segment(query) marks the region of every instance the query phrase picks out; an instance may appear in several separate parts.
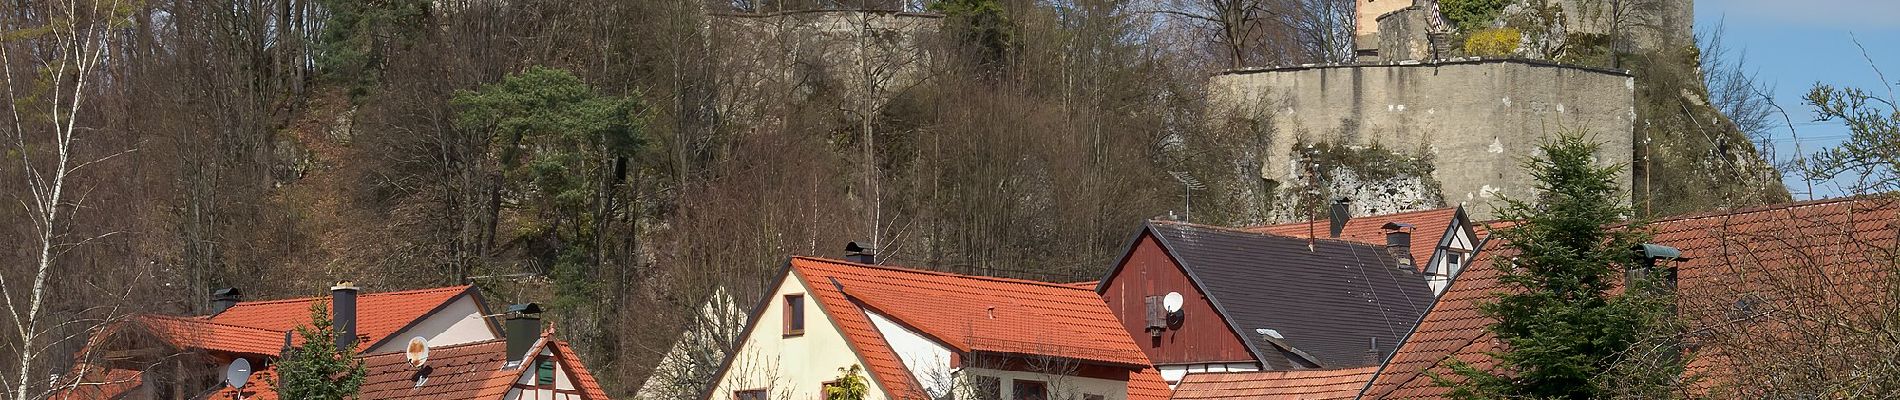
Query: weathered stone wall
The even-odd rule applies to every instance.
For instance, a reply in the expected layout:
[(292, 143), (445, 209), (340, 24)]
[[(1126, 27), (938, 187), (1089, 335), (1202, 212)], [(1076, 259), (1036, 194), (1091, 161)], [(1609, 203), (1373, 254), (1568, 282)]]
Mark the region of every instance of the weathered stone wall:
[(1357, 45), (1356, 50), (1363, 51), (1377, 51), (1381, 41), (1379, 33), (1383, 28), (1379, 19), (1382, 15), (1414, 5), (1414, 0), (1355, 0), (1355, 40)]
[[(1298, 182), (1301, 167), (1295, 162), (1298, 143), (1376, 144), (1396, 152), (1406, 152), (1434, 160), (1430, 177), (1441, 185), (1444, 204), (1467, 203), (1478, 219), (1491, 218), (1499, 195), (1531, 196), (1533, 180), (1520, 166), (1544, 139), (1566, 131), (1587, 131), (1593, 140), (1604, 143), (1599, 159), (1607, 163), (1627, 164), (1631, 160), (1634, 112), (1634, 79), (1626, 73), (1531, 61), (1463, 59), (1423, 63), (1302, 67), (1236, 71), (1214, 76), (1208, 86), (1217, 110), (1241, 117), (1270, 120), (1270, 150), (1261, 152), (1262, 178), (1282, 182)], [(1626, 171), (1618, 183), (1628, 189), (1630, 177)]]
[(1387, 63), (1405, 60), (1423, 60), (1435, 58), (1429, 40), (1428, 12), (1421, 7), (1407, 7), (1381, 16), (1377, 19), (1379, 44), (1378, 53), (1380, 61)]

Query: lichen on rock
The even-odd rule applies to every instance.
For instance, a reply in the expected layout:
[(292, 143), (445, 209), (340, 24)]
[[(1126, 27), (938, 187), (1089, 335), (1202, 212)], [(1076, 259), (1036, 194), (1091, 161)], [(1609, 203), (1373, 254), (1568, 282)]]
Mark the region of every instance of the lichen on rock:
[(1400, 152), (1378, 145), (1345, 145), (1326, 142), (1297, 143), (1289, 149), (1294, 163), (1300, 167), (1295, 170), (1294, 181), (1279, 184), (1275, 194), (1282, 201), (1274, 201), (1271, 215), (1281, 221), (1293, 221), (1317, 218), (1329, 202), (1341, 199), (1348, 200), (1353, 215), (1374, 215), (1439, 208), (1446, 206), (1440, 183), (1433, 178), (1434, 160), (1429, 151)]

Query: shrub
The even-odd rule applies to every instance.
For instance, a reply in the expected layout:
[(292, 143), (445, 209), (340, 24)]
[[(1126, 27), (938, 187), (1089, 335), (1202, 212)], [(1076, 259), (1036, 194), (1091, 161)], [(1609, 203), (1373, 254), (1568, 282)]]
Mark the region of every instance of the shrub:
[(1515, 28), (1496, 28), (1475, 32), (1468, 37), (1464, 45), (1464, 51), (1469, 55), (1492, 57), (1501, 57), (1510, 56), (1516, 53), (1523, 34)]
[(1504, 8), (1514, 2), (1510, 0), (1442, 0), (1439, 2), (1441, 12), (1462, 31), (1469, 32), (1488, 27)]

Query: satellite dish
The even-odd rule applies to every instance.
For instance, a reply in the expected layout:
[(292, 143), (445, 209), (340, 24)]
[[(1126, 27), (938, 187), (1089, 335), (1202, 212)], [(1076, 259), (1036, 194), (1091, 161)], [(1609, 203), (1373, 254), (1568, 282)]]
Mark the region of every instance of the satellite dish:
[(1164, 296), (1163, 303), (1164, 309), (1169, 313), (1181, 313), (1184, 303), (1184, 298), (1179, 292), (1169, 292)]
[(229, 386), (240, 389), (247, 383), (252, 372), (252, 367), (249, 361), (242, 358), (233, 361), (226, 369), (224, 379)]
[(406, 347), (406, 357), (408, 361), (412, 366), (419, 367), (426, 363), (430, 352), (428, 344), (426, 339), (422, 337), (414, 337), (408, 343)]

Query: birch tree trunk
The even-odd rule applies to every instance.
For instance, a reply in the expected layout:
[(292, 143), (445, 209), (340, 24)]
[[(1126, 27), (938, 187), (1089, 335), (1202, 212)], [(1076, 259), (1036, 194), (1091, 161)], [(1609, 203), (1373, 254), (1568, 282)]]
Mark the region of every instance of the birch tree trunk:
[[(88, 97), (89, 84), (100, 75), (112, 25), (127, 12), (116, 0), (70, 0), (44, 3), (42, 10), (0, 13), (0, 32), (27, 32), (18, 40), (0, 44), (0, 82), (4, 82), (10, 133), (28, 196), (22, 203), (32, 223), (33, 241), (28, 247), (36, 250), (34, 261), (22, 277), (11, 271), (0, 273), (0, 303), (12, 323), (8, 327), (16, 371), (2, 381), (12, 399), (25, 400), (42, 397), (38, 376), (47, 361), (52, 329), (61, 325), (48, 320), (43, 312), (48, 296), (47, 282), (62, 270), (57, 265), (60, 255), (97, 237), (76, 240), (65, 235), (73, 213), (83, 209), (80, 198), (69, 198), (68, 179), (88, 166), (130, 151), (88, 159), (77, 159), (82, 136), (97, 132), (78, 123)], [(31, 70), (15, 67), (16, 60), (26, 62)], [(39, 51), (17, 51), (15, 45)]]

